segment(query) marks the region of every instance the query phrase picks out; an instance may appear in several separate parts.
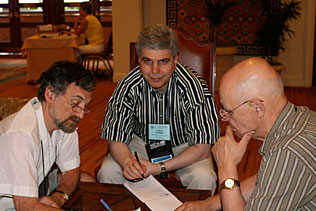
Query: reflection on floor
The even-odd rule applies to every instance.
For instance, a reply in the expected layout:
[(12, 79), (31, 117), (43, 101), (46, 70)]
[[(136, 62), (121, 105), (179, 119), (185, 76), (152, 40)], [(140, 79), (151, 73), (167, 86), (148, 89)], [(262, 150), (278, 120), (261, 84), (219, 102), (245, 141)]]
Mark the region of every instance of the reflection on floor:
[(25, 58), (17, 59), (0, 58), (0, 83), (17, 78), (25, 75), (26, 73), (26, 71), (27, 63)]
[[(17, 78), (26, 74), (27, 60), (27, 59), (22, 57), (20, 58), (7, 58), (5, 57), (1, 58), (0, 56), (0, 83)], [(109, 70), (109, 67), (104, 65), (103, 62), (99, 62), (98, 70), (100, 70), (95, 73), (96, 76), (101, 77), (107, 77), (109, 74), (107, 70)], [(113, 69), (113, 60), (110, 60), (110, 64)], [(89, 66), (89, 69), (92, 70), (92, 62)]]
[(26, 66), (27, 64), (26, 58), (1, 58), (0, 56), (0, 68), (3, 68), (13, 66)]

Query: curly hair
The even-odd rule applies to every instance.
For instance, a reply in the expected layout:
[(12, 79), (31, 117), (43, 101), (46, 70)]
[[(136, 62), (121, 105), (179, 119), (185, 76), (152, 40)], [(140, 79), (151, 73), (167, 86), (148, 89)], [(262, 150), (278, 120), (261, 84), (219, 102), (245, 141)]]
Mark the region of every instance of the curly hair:
[(52, 90), (58, 95), (64, 94), (66, 90), (71, 83), (75, 82), (75, 84), (81, 88), (86, 91), (92, 92), (95, 88), (96, 84), (95, 80), (91, 72), (82, 67), (81, 63), (76, 63), (65, 61), (61, 61), (55, 63), (46, 71), (42, 73), (40, 78), (38, 82), (39, 82), (39, 86), (37, 90), (38, 99), (41, 101), (45, 101), (45, 91), (48, 86), (50, 86)]
[(141, 50), (144, 48), (154, 50), (158, 50), (167, 49), (171, 51), (173, 57), (175, 58), (177, 55), (179, 50), (178, 43), (178, 38), (176, 32), (171, 28), (167, 26), (160, 24), (155, 24), (157, 25), (152, 25), (145, 28), (138, 36), (136, 42), (136, 51), (138, 56), (140, 57), (141, 55)]

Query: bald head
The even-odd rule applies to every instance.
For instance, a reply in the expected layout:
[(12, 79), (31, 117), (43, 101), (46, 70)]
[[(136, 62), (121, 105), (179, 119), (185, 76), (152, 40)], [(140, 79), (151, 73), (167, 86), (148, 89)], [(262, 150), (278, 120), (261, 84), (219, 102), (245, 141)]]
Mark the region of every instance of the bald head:
[(283, 86), (282, 82), (278, 73), (264, 60), (260, 58), (250, 58), (239, 63), (226, 72), (223, 77), (220, 84), (220, 96), (226, 98), (226, 97), (235, 100), (245, 101), (253, 98), (257, 99), (268, 100), (271, 98), (284, 98)]
[[(224, 74), (220, 84), (220, 89), (219, 91), (221, 104), (227, 109), (233, 109), (237, 107), (238, 109), (233, 112), (238, 114), (231, 115), (227, 120), (231, 126), (236, 131), (237, 135), (241, 137), (245, 134), (251, 131), (253, 132), (253, 138), (263, 139), (266, 137), (275, 121), (285, 106), (287, 102), (283, 89), (283, 85), (279, 75), (265, 60), (258, 58), (251, 58), (237, 64)], [(246, 104), (242, 104), (245, 102), (249, 102)]]

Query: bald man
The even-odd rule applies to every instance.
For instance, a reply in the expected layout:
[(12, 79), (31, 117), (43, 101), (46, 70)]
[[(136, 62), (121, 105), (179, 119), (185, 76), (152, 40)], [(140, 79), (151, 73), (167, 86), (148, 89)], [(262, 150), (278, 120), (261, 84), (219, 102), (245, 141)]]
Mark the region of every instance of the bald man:
[[(242, 210), (316, 210), (316, 176), (316, 113), (306, 107), (296, 106), (289, 102), (284, 94), (282, 81), (279, 76), (265, 60), (258, 58), (250, 58), (236, 65), (227, 72), (221, 80), (219, 93), (222, 106), (220, 113), (222, 120), (229, 123), (226, 129), (225, 136), (221, 137), (212, 149), (218, 168), (218, 175), (220, 187), (220, 194), (202, 201), (184, 203), (177, 211), (184, 210)], [(263, 140), (263, 145), (259, 151), (262, 157), (258, 174), (247, 179), (239, 185), (237, 167), (242, 158), (250, 139)], [(233, 132), (242, 139), (239, 143), (234, 140)]]

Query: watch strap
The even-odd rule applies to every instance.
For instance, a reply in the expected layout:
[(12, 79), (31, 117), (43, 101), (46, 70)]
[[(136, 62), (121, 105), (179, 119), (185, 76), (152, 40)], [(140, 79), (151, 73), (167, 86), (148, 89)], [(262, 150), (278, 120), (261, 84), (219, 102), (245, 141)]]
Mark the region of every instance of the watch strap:
[(161, 168), (161, 172), (159, 176), (162, 180), (163, 179), (167, 177), (168, 177), (168, 173), (166, 169), (166, 167), (164, 163), (165, 162), (159, 162)]

